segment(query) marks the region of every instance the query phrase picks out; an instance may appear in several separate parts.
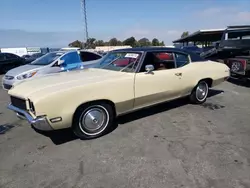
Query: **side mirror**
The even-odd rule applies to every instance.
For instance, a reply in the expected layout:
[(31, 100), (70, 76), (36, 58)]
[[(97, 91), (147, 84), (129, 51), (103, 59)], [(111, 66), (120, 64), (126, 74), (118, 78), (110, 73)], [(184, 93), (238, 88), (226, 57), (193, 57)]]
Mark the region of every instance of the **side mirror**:
[(154, 66), (152, 65), (147, 65), (145, 66), (146, 74), (147, 74), (151, 73), (154, 69)]
[(63, 65), (65, 61), (66, 60), (61, 60), (61, 58), (58, 62), (58, 65)]

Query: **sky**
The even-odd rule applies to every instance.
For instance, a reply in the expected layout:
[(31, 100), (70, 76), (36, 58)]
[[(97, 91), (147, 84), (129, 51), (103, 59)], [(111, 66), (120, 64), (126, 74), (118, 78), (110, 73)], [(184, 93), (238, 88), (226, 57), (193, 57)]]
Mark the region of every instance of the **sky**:
[[(183, 31), (193, 32), (202, 29), (211, 29), (224, 28), (228, 25), (245, 24), (250, 24), (250, 0), (153, 0), (86, 0), (89, 37), (93, 37), (97, 39), (108, 40), (115, 37), (121, 41), (133, 35), (137, 39), (145, 37), (151, 39), (155, 37), (165, 42), (166, 45), (171, 45), (173, 40), (180, 38)], [(1, 20), (0, 29), (0, 47), (28, 47), (32, 46), (47, 47), (64, 47), (74, 40), (85, 40), (83, 15), (81, 9), (81, 0), (1, 0), (0, 5), (0, 16)]]

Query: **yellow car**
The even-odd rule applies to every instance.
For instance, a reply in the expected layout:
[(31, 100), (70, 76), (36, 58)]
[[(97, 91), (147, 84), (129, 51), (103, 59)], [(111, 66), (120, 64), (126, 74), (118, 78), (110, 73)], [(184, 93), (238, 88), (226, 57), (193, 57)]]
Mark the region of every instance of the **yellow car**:
[(8, 92), (11, 101), (8, 108), (17, 113), (18, 117), (25, 119), (37, 129), (46, 131), (67, 128), (71, 127), (74, 133), (80, 138), (85, 139), (96, 138), (106, 133), (114, 124), (114, 120), (118, 116), (153, 105), (182, 97), (189, 96), (191, 102), (199, 104), (205, 102), (210, 88), (226, 80), (230, 75), (229, 68), (224, 64), (203, 59), (197, 55), (182, 49), (161, 47), (146, 47), (142, 48), (135, 48), (114, 50), (105, 55), (95, 67), (76, 71), (57, 73), (37, 78), (14, 85)]

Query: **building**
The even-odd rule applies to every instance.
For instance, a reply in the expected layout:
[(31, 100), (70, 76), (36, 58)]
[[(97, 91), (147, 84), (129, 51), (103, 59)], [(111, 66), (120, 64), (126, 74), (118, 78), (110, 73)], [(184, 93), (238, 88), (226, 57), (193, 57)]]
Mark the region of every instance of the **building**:
[(216, 42), (221, 40), (223, 34), (226, 28), (222, 29), (212, 29), (200, 30), (188, 35), (188, 36), (178, 39), (172, 42), (176, 45), (175, 46), (185, 45), (187, 46), (191, 44), (192, 45), (196, 45), (197, 43), (201, 43), (206, 46), (210, 43), (212, 42)]
[(48, 48), (32, 47), (22, 47), (18, 48), (12, 47), (14, 48), (0, 48), (0, 52), (10, 53), (20, 56), (27, 55), (31, 55), (37, 53), (45, 53), (49, 52), (52, 48)]

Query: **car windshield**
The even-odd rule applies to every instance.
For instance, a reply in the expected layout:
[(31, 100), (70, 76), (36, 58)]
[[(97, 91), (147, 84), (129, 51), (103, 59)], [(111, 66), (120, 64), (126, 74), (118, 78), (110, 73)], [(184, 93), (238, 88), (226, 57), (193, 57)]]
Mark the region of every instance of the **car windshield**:
[(48, 65), (57, 59), (65, 53), (66, 52), (52, 52), (50, 53), (49, 53), (45, 55), (44, 55), (41, 57), (30, 63), (32, 65)]
[(36, 53), (34, 54), (33, 54), (29, 57), (34, 58), (40, 57), (45, 54), (40, 53)]
[(110, 52), (103, 57), (95, 68), (106, 69), (115, 71), (134, 72), (138, 64), (142, 53), (140, 52)]

